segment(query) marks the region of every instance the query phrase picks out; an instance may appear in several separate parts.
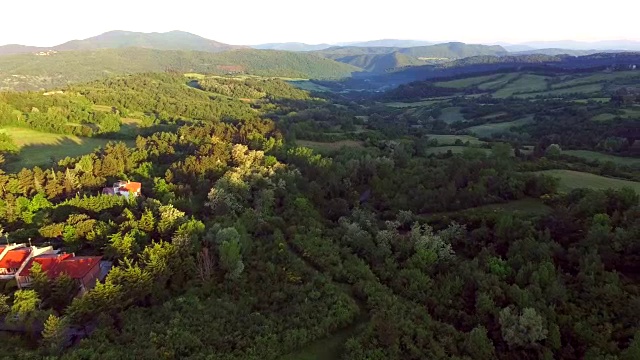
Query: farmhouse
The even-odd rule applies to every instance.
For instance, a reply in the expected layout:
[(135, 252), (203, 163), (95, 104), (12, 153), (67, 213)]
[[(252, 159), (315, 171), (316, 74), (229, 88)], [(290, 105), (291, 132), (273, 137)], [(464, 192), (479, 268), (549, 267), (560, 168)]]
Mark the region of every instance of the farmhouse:
[(131, 194), (134, 197), (140, 195), (141, 189), (141, 183), (121, 180), (112, 185), (111, 187), (107, 187), (103, 188), (102, 193), (106, 195), (124, 196), (128, 199)]
[(0, 254), (0, 280), (9, 280), (14, 279), (21, 270), (28, 260), (35, 256), (54, 253), (53, 249), (51, 246), (40, 248), (34, 246), (30, 247), (27, 247), (23, 244), (14, 244), (12, 245), (8, 245)]
[(23, 244), (14, 244), (0, 247), (0, 280), (15, 280), (19, 289), (31, 286), (33, 280), (31, 270), (35, 263), (39, 264), (44, 272), (50, 279), (54, 279), (64, 274), (75, 280), (78, 286), (78, 293), (81, 295), (95, 286), (96, 282), (105, 277), (110, 267), (107, 262), (103, 262), (101, 257), (87, 256), (78, 256), (66, 253), (59, 253), (49, 246), (41, 248), (32, 246), (28, 247)]

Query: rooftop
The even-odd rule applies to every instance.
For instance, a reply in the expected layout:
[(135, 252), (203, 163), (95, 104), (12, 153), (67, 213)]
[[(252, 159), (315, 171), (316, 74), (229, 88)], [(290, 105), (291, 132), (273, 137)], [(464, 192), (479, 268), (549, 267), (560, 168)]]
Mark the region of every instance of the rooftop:
[(13, 268), (19, 268), (22, 264), (28, 257), (31, 252), (31, 248), (18, 248), (20, 249), (9, 250), (5, 255), (0, 261), (0, 268), (10, 269)]
[(33, 263), (35, 262), (41, 265), (42, 269), (49, 277), (53, 277), (53, 270), (60, 262), (69, 258), (73, 255), (69, 254), (63, 253), (65, 254), (50, 254), (42, 255), (31, 258), (19, 274), (19, 276), (29, 276), (31, 268), (33, 267)]
[(80, 256), (75, 257), (70, 257), (59, 262), (57, 266), (50, 271), (50, 276), (55, 277), (62, 273), (66, 273), (69, 276), (74, 279), (78, 279), (82, 278), (93, 268), (99, 264), (102, 257)]

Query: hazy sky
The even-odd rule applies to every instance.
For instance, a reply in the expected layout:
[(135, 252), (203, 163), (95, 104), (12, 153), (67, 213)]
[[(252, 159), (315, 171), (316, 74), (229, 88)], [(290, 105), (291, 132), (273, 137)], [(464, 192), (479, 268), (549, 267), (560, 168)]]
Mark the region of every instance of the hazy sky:
[(309, 43), (358, 41), (386, 38), (414, 39), (435, 41), (454, 40), (466, 42), (520, 42), (532, 40), (607, 40), (615, 39), (640, 40), (640, 29), (637, 25), (640, 1), (634, 0), (584, 1), (580, 0), (546, 0), (528, 1), (506, 0), (442, 0), (438, 1), (418, 0), (318, 0), (314, 1), (294, 0), (185, 0), (173, 1), (109, 0), (4, 0), (0, 6), (0, 44), (17, 43), (30, 45), (49, 46), (69, 40), (86, 38), (111, 30), (123, 30), (153, 32), (184, 30), (218, 41), (234, 44), (251, 44), (296, 41)]

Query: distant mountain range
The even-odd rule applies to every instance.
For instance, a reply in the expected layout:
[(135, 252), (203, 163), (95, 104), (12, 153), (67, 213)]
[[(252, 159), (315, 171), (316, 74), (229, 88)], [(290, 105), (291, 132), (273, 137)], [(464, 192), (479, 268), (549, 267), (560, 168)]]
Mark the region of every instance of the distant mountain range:
[(314, 54), (359, 67), (370, 72), (385, 72), (404, 67), (440, 63), (473, 56), (481, 56), (485, 55), (500, 56), (509, 54), (502, 46), (477, 45), (454, 42), (449, 43), (401, 48), (397, 47), (380, 47), (376, 46), (364, 47), (355, 46), (335, 47), (312, 52)]
[(163, 33), (147, 33), (123, 31), (118, 30), (108, 32), (100, 35), (82, 40), (74, 40), (58, 45), (51, 47), (36, 47), (11, 44), (10, 45), (0, 46), (0, 55), (9, 55), (53, 51), (78, 51), (135, 47), (162, 50), (178, 50), (212, 52), (221, 52), (235, 49), (246, 48), (245, 46), (238, 46), (226, 44), (212, 40), (207, 39), (191, 33), (180, 31), (174, 31)]
[[(391, 39), (336, 44), (276, 43), (257, 45), (251, 47), (226, 44), (186, 32), (147, 33), (123, 31), (112, 31), (82, 40), (74, 40), (50, 47), (36, 47), (15, 44), (0, 46), (0, 89), (14, 89), (29, 90), (59, 87), (71, 82), (85, 81), (116, 74), (168, 70), (222, 74), (239, 74), (326, 79), (352, 76), (356, 79), (373, 78), (386, 75), (406, 81), (412, 76), (422, 76), (424, 71), (431, 74), (444, 72), (454, 74), (464, 67), (472, 65), (473, 69), (500, 68), (506, 65), (562, 61), (569, 57), (640, 50), (640, 42), (624, 41), (578, 42), (574, 41), (534, 42), (519, 44), (467, 44), (459, 42), (435, 43), (427, 41)], [(588, 58), (587, 64), (595, 64), (596, 60)]]

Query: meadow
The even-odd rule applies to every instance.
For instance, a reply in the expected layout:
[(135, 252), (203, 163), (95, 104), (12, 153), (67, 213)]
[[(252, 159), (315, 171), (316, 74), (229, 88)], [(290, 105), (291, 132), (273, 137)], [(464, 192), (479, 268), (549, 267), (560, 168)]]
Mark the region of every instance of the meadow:
[[(10, 171), (18, 171), (24, 167), (47, 166), (55, 162), (68, 156), (74, 157), (93, 152), (96, 148), (103, 147), (109, 142), (114, 140), (99, 138), (85, 138), (69, 135), (46, 133), (24, 128), (5, 128), (0, 130), (0, 133), (5, 133), (11, 136), (20, 150), (16, 161), (8, 162), (5, 167)], [(133, 145), (134, 141), (124, 141), (130, 145)]]
[(601, 153), (593, 151), (585, 150), (566, 150), (562, 152), (565, 154), (582, 158), (589, 160), (593, 160), (601, 162), (611, 162), (622, 165), (629, 166), (640, 166), (640, 159), (636, 158), (628, 157), (624, 157)]
[(476, 137), (468, 135), (452, 135), (432, 134), (428, 134), (429, 141), (433, 139), (438, 141), (438, 145), (454, 145), (458, 139), (464, 143), (468, 142), (472, 145), (478, 145), (486, 143), (480, 140)]
[(549, 170), (539, 171), (538, 173), (556, 177), (560, 179), (559, 187), (560, 191), (569, 191), (580, 188), (601, 189), (620, 189), (626, 187), (633, 189), (638, 193), (640, 193), (640, 182), (611, 178), (588, 173), (570, 170), (557, 170)]
[(441, 114), (438, 119), (447, 123), (451, 123), (459, 121), (464, 121), (465, 119), (462, 113), (461, 112), (462, 107), (449, 107), (443, 109)]
[(528, 116), (518, 120), (508, 122), (496, 123), (491, 123), (470, 127), (466, 129), (470, 131), (480, 137), (490, 137), (492, 134), (497, 133), (508, 131), (513, 127), (525, 125), (533, 121), (533, 116)]

